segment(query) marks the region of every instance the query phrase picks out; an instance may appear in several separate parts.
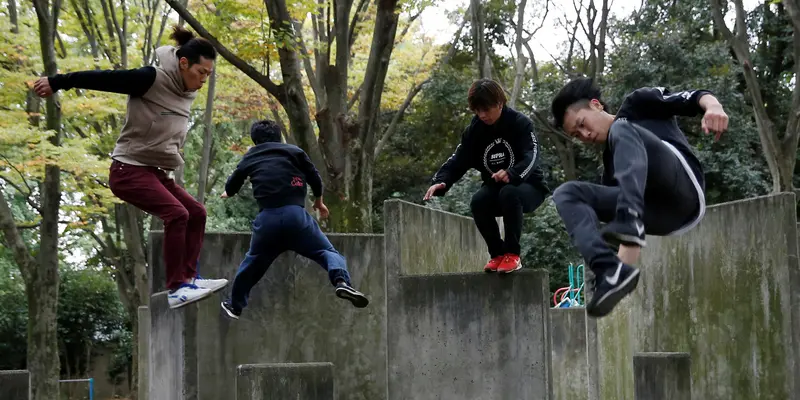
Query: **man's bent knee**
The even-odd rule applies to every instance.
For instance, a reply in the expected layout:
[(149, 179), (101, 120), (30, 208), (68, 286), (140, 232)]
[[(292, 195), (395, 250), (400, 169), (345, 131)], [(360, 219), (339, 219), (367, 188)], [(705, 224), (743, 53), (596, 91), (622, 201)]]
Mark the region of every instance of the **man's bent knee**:
[(182, 207), (171, 207), (167, 212), (161, 213), (160, 217), (166, 224), (179, 223), (187, 223), (190, 217), (190, 212), (186, 208)]
[(207, 212), (204, 206), (198, 202), (195, 206), (188, 208), (189, 218), (196, 221), (200, 220), (205, 221), (207, 217)]
[(520, 192), (517, 186), (510, 185), (506, 185), (500, 189), (498, 196), (499, 196), (499, 200), (501, 204), (507, 204), (512, 201), (518, 200), (520, 197)]
[(553, 193), (553, 200), (557, 206), (562, 203), (572, 200), (579, 196), (580, 188), (580, 182), (576, 181), (568, 181), (557, 187)]

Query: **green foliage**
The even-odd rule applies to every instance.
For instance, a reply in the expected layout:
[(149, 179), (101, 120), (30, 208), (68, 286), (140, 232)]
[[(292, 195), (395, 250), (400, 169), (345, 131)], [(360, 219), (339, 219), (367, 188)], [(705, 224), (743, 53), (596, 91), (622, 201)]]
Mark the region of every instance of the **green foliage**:
[(27, 314), (27, 300), (25, 296), (23, 281), (9, 251), (6, 247), (0, 246), (0, 370), (17, 369), (24, 369), (26, 364)]
[(81, 270), (62, 269), (58, 311), (58, 331), (63, 373), (72, 376), (84, 375), (88, 369), (91, 360), (87, 358), (93, 348), (102, 345), (115, 347), (120, 340), (131, 333), (127, 323), (125, 313), (119, 298), (115, 283), (110, 275), (97, 271), (85, 269)]

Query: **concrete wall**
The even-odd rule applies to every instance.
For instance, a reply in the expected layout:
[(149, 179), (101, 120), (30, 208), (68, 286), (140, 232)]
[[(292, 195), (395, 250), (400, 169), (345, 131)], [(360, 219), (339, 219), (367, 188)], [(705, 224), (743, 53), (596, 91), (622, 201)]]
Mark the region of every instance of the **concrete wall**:
[(315, 363), (285, 364), (266, 364), (242, 365), (237, 368), (236, 391), (236, 400), (289, 400), (293, 399), (312, 400), (335, 400), (334, 367), (333, 363)]
[(150, 297), (150, 308), (151, 332), (150, 330), (148, 381), (150, 399), (167, 400), (197, 400), (198, 373), (197, 368), (197, 349), (196, 334), (197, 310), (196, 306), (190, 305), (175, 310), (169, 309), (166, 292), (160, 292)]
[(0, 370), (0, 400), (27, 400), (30, 396), (30, 373), (26, 370)]
[(398, 251), (389, 270), (396, 274), (411, 275), (452, 272), (466, 272), (481, 271), (489, 258), (487, 247), (471, 218), (436, 210), (399, 200), (390, 200), (385, 202), (384, 210), (385, 232), (387, 236), (387, 246)]
[(141, 306), (137, 308), (138, 328), (138, 351), (137, 375), (139, 388), (138, 393), (138, 400), (148, 400), (149, 396), (148, 390), (145, 389), (149, 387), (148, 379), (150, 359), (150, 336), (151, 326), (150, 311), (147, 306)]
[(598, 400), (598, 378), (597, 351), (596, 342), (588, 342), (587, 337), (596, 337), (596, 319), (586, 317), (585, 308), (550, 308), (550, 328), (552, 344), (553, 387), (555, 400)]
[[(379, 235), (360, 235), (330, 234), (332, 244), (346, 257), (354, 285), (368, 296), (371, 302), (368, 308), (356, 309), (348, 302), (336, 297), (325, 271), (316, 264), (291, 252), (279, 257), (251, 293), (250, 302), (239, 321), (233, 321), (224, 316), (219, 303), (230, 292), (231, 284), (219, 294), (186, 309), (195, 309), (197, 314), (197, 359), (199, 400), (215, 400), (233, 397), (237, 366), (242, 364), (332, 362), (336, 365), (335, 376), (342, 400), (381, 400), (386, 396), (386, 304), (385, 293), (386, 275), (383, 254), (383, 237)], [(201, 259), (201, 273), (206, 276), (233, 279), (238, 266), (249, 246), (250, 235), (209, 233), (205, 239)], [(163, 265), (160, 256), (153, 258), (155, 275), (162, 275)], [(151, 234), (151, 242), (157, 250), (161, 244), (160, 231)], [(154, 330), (151, 340), (157, 341)], [(155, 314), (151, 312), (156, 329)], [(157, 379), (155, 375), (151, 375), (151, 382)], [(153, 358), (151, 364), (160, 361)]]
[(547, 271), (527, 269), (508, 276), (487, 276), (484, 272), (401, 277), (399, 282), (402, 293), (400, 301), (390, 303), (389, 333), (390, 399), (439, 400), (462, 400), (551, 399), (551, 381), (547, 298), (548, 292)]
[(800, 337), (800, 273), (797, 262), (797, 220), (794, 194), (781, 194), (709, 207), (703, 223), (684, 236), (664, 238), (648, 237), (648, 246), (643, 253), (640, 283), (633, 295), (622, 302), (612, 314), (598, 321), (602, 399), (632, 399), (634, 386), (631, 360), (636, 352), (688, 352), (692, 360), (692, 392), (695, 399), (800, 399), (800, 346), (794, 344)]
[(552, 399), (549, 322), (547, 300), (549, 293), (547, 272), (542, 270), (528, 270), (505, 276), (483, 273), (482, 268), (488, 257), (485, 245), (471, 219), (418, 206), (407, 202), (392, 200), (384, 203), (386, 248), (388, 320), (389, 399)]

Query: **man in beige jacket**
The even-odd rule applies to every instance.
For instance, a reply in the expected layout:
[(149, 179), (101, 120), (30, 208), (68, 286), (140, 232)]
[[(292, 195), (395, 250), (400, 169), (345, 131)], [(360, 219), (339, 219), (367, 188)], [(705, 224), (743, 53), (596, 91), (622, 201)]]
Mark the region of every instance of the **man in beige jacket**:
[(76, 88), (98, 90), (129, 95), (125, 122), (113, 152), (109, 178), (110, 188), (117, 197), (164, 221), (165, 228), (163, 255), (165, 262), (169, 304), (172, 309), (203, 299), (225, 287), (229, 281), (222, 279), (203, 279), (197, 275), (197, 266), (205, 230), (206, 212), (204, 207), (167, 175), (184, 163), (180, 150), (186, 139), (191, 104), (213, 69), (217, 52), (209, 42), (176, 25), (171, 36), (179, 47), (163, 46), (156, 50), (160, 65), (128, 70), (108, 71), (83, 71), (40, 78), (34, 85), (35, 92), (42, 97), (50, 96), (55, 91)]

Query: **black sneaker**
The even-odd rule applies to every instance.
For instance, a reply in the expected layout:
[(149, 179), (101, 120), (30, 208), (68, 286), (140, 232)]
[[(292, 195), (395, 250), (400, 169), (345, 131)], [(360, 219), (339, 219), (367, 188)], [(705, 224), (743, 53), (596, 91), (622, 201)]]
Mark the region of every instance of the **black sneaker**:
[(637, 287), (640, 273), (638, 269), (620, 262), (616, 267), (607, 269), (602, 276), (596, 276), (591, 284), (593, 293), (591, 298), (586, 307), (587, 314), (592, 317), (598, 318), (609, 314), (620, 301)]
[(348, 300), (357, 308), (365, 308), (369, 304), (369, 300), (367, 299), (365, 295), (351, 287), (351, 286), (344, 282), (340, 281), (336, 285), (335, 293), (337, 297)]
[(238, 320), (240, 316), (242, 311), (240, 310), (236, 310), (228, 300), (226, 300), (221, 303), (222, 310), (223, 309), (230, 318)]
[(644, 247), (646, 246), (645, 237), (645, 227), (638, 214), (631, 210), (625, 212), (618, 212), (617, 218), (602, 228), (600, 232), (604, 240), (611, 246), (615, 248), (622, 244), (626, 245)]

